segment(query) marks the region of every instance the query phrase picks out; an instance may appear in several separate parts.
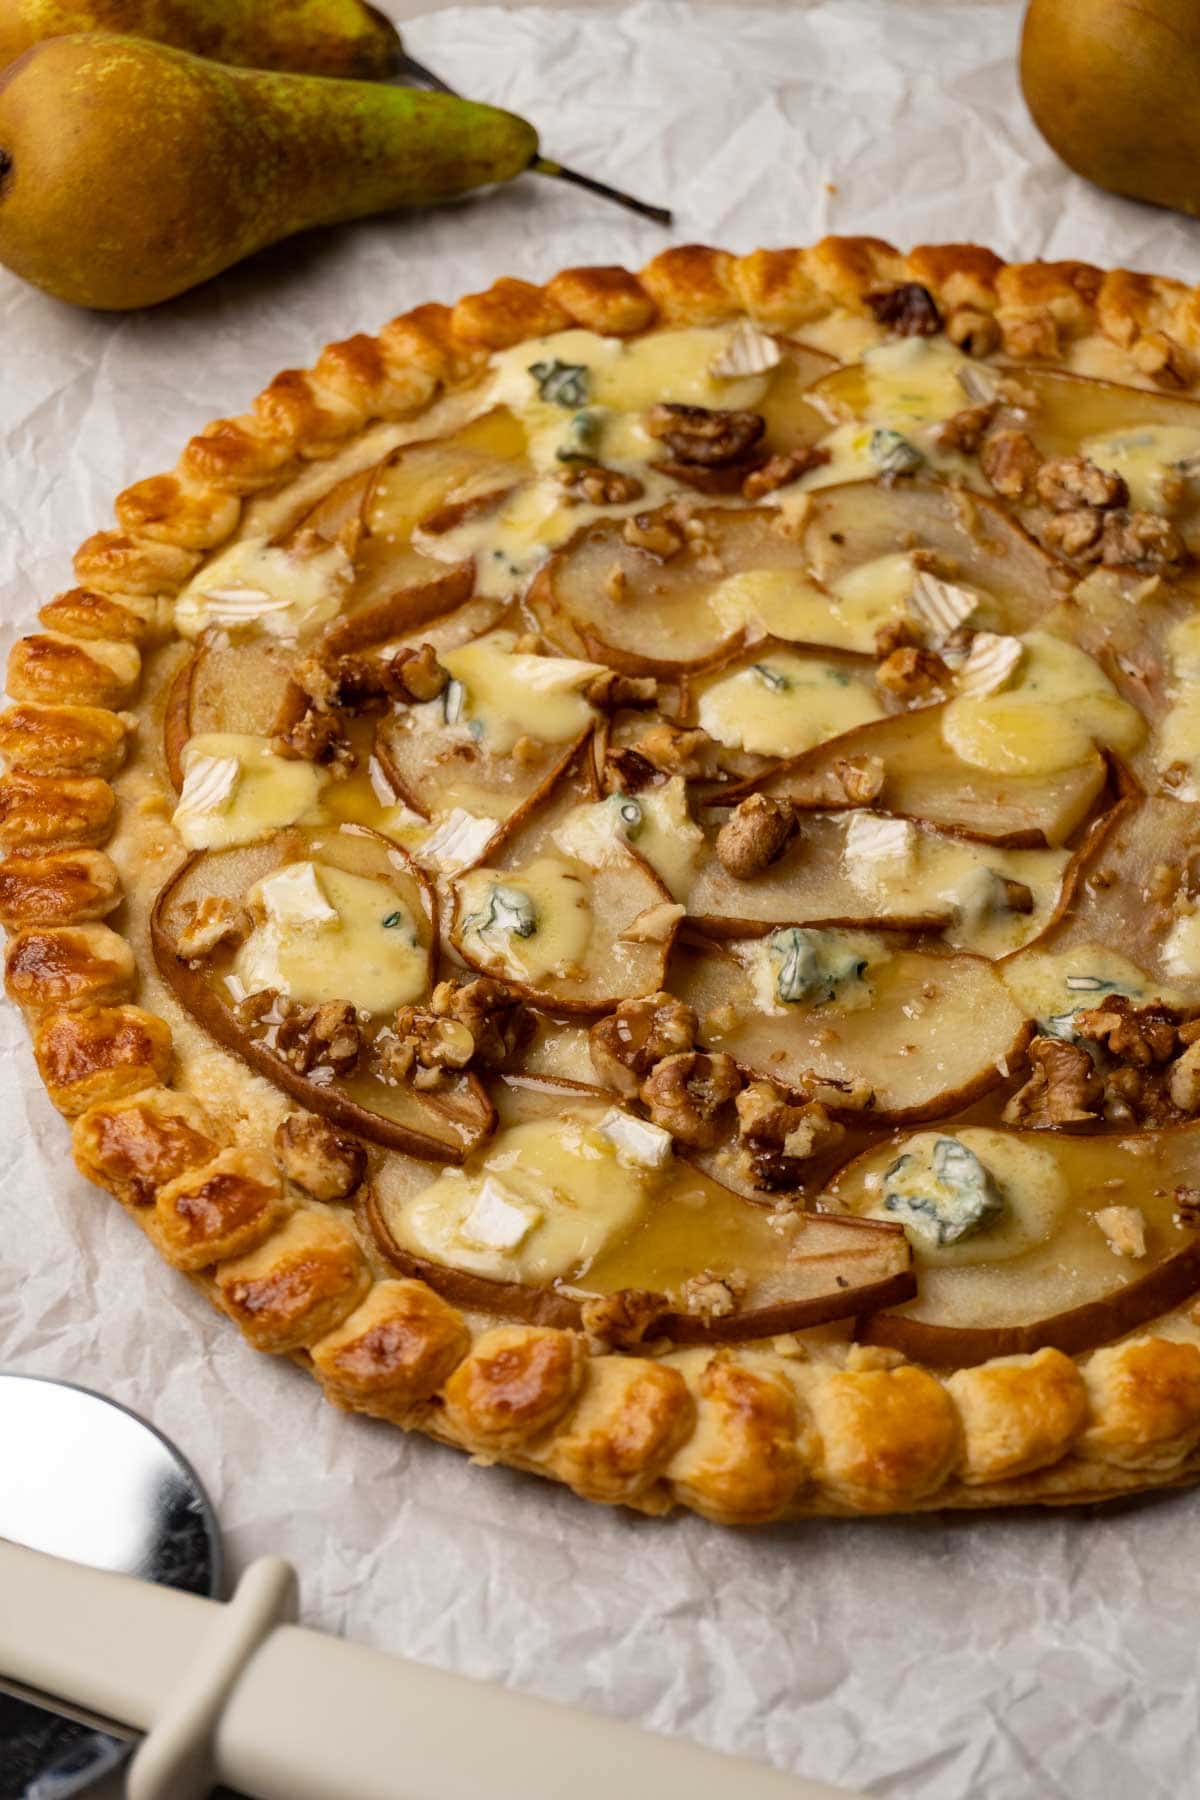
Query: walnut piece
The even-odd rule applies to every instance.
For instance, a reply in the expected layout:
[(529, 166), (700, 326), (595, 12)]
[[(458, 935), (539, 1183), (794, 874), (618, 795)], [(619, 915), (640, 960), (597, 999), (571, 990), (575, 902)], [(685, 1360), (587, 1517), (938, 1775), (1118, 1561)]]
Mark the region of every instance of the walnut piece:
[(934, 336), (942, 330), (942, 318), (936, 302), (927, 288), (917, 283), (904, 283), (892, 288), (869, 293), (865, 297), (866, 303), (878, 322), (900, 336)]
[(661, 720), (636, 741), (635, 753), (660, 771), (669, 775), (681, 774), (687, 777), (697, 777), (711, 772), (715, 749), (714, 741), (701, 729), (676, 726)]
[(992, 424), (999, 407), (998, 400), (988, 400), (956, 412), (933, 429), (933, 439), (938, 448), (944, 451), (955, 451), (972, 456), (978, 452), (985, 436)]
[(442, 981), (434, 989), (429, 1005), (435, 1018), (455, 1020), (465, 1028), (473, 1040), (473, 1060), (487, 1067), (503, 1068), (526, 1046), (536, 1030), (536, 1016), (517, 994), (504, 983), (489, 977), (478, 977), (461, 982)]
[(1125, 996), (1112, 995), (1101, 1006), (1075, 1013), (1073, 1024), (1077, 1036), (1101, 1044), (1119, 1061), (1142, 1068), (1165, 1062), (1175, 1053), (1178, 1043), (1177, 1014), (1159, 1001), (1138, 1008)]
[(399, 698), (408, 698), (417, 703), (425, 703), (438, 697), (444, 690), (450, 679), (449, 672), (438, 660), (434, 646), (426, 641), (418, 648), (406, 648), (390, 659), (386, 665), (390, 690)]
[(594, 1354), (601, 1354), (609, 1350), (634, 1348), (642, 1342), (646, 1334), (670, 1308), (667, 1297), (661, 1293), (636, 1289), (624, 1289), (584, 1301), (581, 1307), (581, 1321), (589, 1350)]
[(1042, 460), (1033, 441), (1025, 432), (1010, 428), (990, 430), (983, 442), (980, 455), (982, 470), (994, 490), (1004, 498), (1019, 500), (1029, 497), (1034, 488)]
[(885, 768), (881, 758), (873, 754), (858, 757), (837, 759), (830, 768), (821, 771), (801, 789), (797, 789), (791, 797), (794, 803), (808, 808), (833, 809), (872, 806), (881, 794), (885, 783)]
[(1104, 515), (1102, 561), (1106, 566), (1132, 566), (1148, 572), (1180, 566), (1188, 561), (1187, 547), (1177, 528), (1168, 520), (1150, 512), (1136, 511), (1131, 513), (1111, 512)]
[(362, 1045), (362, 1037), (355, 1007), (350, 1002), (334, 1000), (315, 1005), (294, 1008), (288, 1012), (278, 1029), (275, 1048), (284, 1060), (299, 1073), (307, 1074), (318, 1068), (327, 1068), (337, 1075), (347, 1075), (357, 1067)]
[(1078, 1045), (1047, 1036), (1036, 1036), (1027, 1049), (1032, 1072), (1024, 1086), (1010, 1098), (1002, 1114), (1005, 1123), (1032, 1129), (1050, 1129), (1057, 1126), (1091, 1124), (1095, 1122), (1103, 1094), (1103, 1085), (1087, 1051)]
[(770, 457), (767, 462), (747, 475), (741, 484), (741, 493), (746, 500), (754, 501), (795, 481), (812, 469), (827, 464), (831, 459), (831, 452), (823, 447), (811, 445), (792, 452), (778, 453)]
[(794, 1188), (802, 1184), (804, 1163), (821, 1152), (839, 1144), (845, 1136), (844, 1126), (832, 1119), (823, 1104), (809, 1100), (793, 1105), (771, 1081), (755, 1081), (735, 1096), (741, 1168), (754, 1187), (771, 1193)]
[(652, 555), (663, 561), (669, 560), (682, 550), (686, 541), (682, 527), (660, 514), (639, 513), (625, 519), (622, 529), (623, 540), (629, 546)]
[(186, 922), (176, 937), (176, 953), (182, 959), (190, 962), (205, 957), (221, 943), (240, 944), (251, 930), (251, 919), (246, 910), (225, 896), (210, 895), (188, 905)]
[(753, 449), (765, 433), (765, 420), (758, 413), (661, 402), (651, 408), (645, 419), (645, 427), (650, 436), (662, 441), (677, 462), (705, 467), (724, 467), (742, 461)]
[(558, 480), (567, 492), (594, 506), (626, 504), (640, 498), (644, 492), (644, 484), (637, 478), (597, 464), (580, 463), (570, 465), (559, 473)]
[(1046, 523), (1042, 535), (1047, 546), (1076, 561), (1091, 562), (1098, 561), (1102, 553), (1102, 537), (1105, 517), (1097, 508), (1079, 507), (1056, 515)]
[(1104, 509), (1126, 506), (1129, 497), (1126, 483), (1120, 475), (1104, 470), (1090, 460), (1078, 455), (1053, 458), (1043, 463), (1036, 477), (1036, 491), (1042, 502), (1056, 512), (1068, 512), (1081, 507)]
[(941, 657), (934, 652), (912, 646), (904, 646), (894, 650), (879, 663), (875, 677), (878, 686), (908, 707), (932, 705), (944, 698), (950, 684), (950, 671)]
[(743, 1084), (733, 1058), (723, 1052), (711, 1054), (692, 1050), (668, 1056), (657, 1063), (638, 1090), (653, 1122), (682, 1142), (697, 1148), (711, 1147), (719, 1140), (729, 1107)]
[(1200, 1111), (1200, 1041), (1191, 1043), (1170, 1069), (1168, 1088), (1171, 1103), (1183, 1114), (1191, 1116)]
[(639, 710), (652, 707), (657, 700), (658, 686), (655, 677), (631, 677), (612, 670), (607, 670), (591, 679), (583, 691), (588, 703), (606, 712), (628, 709)]
[(707, 1268), (687, 1278), (680, 1288), (680, 1301), (683, 1312), (709, 1322), (727, 1316), (736, 1310), (748, 1286), (747, 1276), (735, 1269), (720, 1277)]
[(1134, 1259), (1144, 1257), (1146, 1253), (1145, 1219), (1140, 1209), (1123, 1204), (1099, 1209), (1094, 1215), (1095, 1221), (1103, 1233), (1112, 1251), (1118, 1256)]
[(605, 1085), (628, 1097), (637, 1093), (640, 1083), (663, 1058), (693, 1049), (697, 1023), (694, 1011), (668, 992), (661, 991), (651, 995), (621, 1002), (613, 1012), (593, 1023), (589, 1035), (589, 1051), (596, 1074)]
[(796, 813), (792, 805), (755, 793), (740, 803), (718, 833), (715, 846), (717, 856), (726, 872), (738, 880), (752, 879), (780, 858), (798, 829)]
[(312, 705), (301, 716), (284, 730), (272, 736), (270, 747), (275, 754), (290, 760), (302, 760), (329, 767), (336, 773), (348, 774), (357, 761), (344, 731), (341, 719), (336, 713)]
[(361, 1183), (366, 1169), (366, 1150), (358, 1140), (312, 1113), (297, 1111), (286, 1115), (277, 1127), (274, 1138), (276, 1160), (283, 1174), (315, 1199), (325, 1202), (345, 1200)]

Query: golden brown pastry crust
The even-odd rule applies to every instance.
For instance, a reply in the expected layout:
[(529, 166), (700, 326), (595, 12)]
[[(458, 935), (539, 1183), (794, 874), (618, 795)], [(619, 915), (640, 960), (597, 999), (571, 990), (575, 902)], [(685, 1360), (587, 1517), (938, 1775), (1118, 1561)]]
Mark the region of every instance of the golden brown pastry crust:
[(1200, 1348), (1181, 1337), (1147, 1334), (1073, 1360), (1051, 1349), (940, 1376), (885, 1350), (857, 1349), (826, 1359), (793, 1342), (647, 1356), (592, 1353), (578, 1333), (467, 1317), (417, 1280), (376, 1279), (336, 1210), (288, 1192), (269, 1156), (174, 1089), (171, 1027), (134, 1001), (136, 962), (126, 943), (101, 922), (121, 901), (117, 866), (101, 849), (119, 823), (113, 786), (127, 747), (122, 709), (137, 699), (142, 646), (159, 636), (171, 599), (202, 559), (236, 532), (245, 497), (291, 479), (377, 422), (408, 418), (477, 371), (490, 352), (573, 324), (613, 335), (747, 317), (784, 332), (838, 314), (870, 316), (869, 296), (914, 281), (934, 295), (952, 342), (1022, 361), (1103, 356), (1132, 385), (1194, 391), (1200, 342), (1200, 291), (1163, 278), (1066, 262), (1007, 265), (978, 245), (920, 246), (906, 255), (876, 238), (829, 238), (807, 249), (757, 251), (741, 258), (697, 245), (665, 250), (637, 276), (619, 268), (565, 269), (542, 287), (509, 278), (452, 306), (422, 305), (382, 329), (327, 346), (311, 371), (284, 370), (242, 416), (213, 422), (189, 442), (174, 472), (139, 481), (117, 497), (117, 528), (95, 532), (74, 557), (78, 586), (52, 599), (8, 663), (14, 704), (1, 718), (0, 917), (9, 929), (8, 991), (29, 1012), (38, 1064), (54, 1103), (73, 1120), (79, 1168), (128, 1207), (169, 1261), (194, 1275), (256, 1346), (307, 1362), (335, 1404), (419, 1428), (476, 1454), (559, 1479), (586, 1497), (658, 1514), (681, 1502), (722, 1523), (755, 1523), (797, 1515), (1089, 1500), (1192, 1479), (1200, 1469)]

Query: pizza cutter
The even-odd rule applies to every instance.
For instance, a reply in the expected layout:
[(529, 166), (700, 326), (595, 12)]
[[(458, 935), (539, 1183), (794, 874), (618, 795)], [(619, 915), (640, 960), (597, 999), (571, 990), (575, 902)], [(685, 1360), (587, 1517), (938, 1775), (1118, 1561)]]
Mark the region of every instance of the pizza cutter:
[(297, 1625), (297, 1579), (288, 1562), (266, 1555), (245, 1569), (228, 1603), (219, 1603), (220, 1547), (215, 1515), (192, 1469), (165, 1438), (124, 1408), (82, 1388), (23, 1375), (1, 1375), (0, 1388), (0, 1689), (68, 1716), (109, 1747), (79, 1775), (64, 1759), (22, 1787), (2, 1787), (14, 1748), (0, 1741), (0, 1790), (19, 1800), (63, 1800), (120, 1760), (126, 1743), (141, 1738), (127, 1772), (127, 1800), (198, 1800), (220, 1782), (255, 1800), (544, 1800), (611, 1800), (614, 1791), (719, 1800), (848, 1800), (845, 1792), (613, 1721), (396, 1658)]

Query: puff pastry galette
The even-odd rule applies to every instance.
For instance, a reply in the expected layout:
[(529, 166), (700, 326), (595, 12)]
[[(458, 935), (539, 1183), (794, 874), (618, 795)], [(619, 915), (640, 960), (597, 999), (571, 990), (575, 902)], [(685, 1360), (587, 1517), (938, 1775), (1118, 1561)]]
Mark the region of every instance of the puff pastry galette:
[(207, 426), (169, 473), (129, 487), (10, 661), (0, 801), (7, 992), (26, 1011), (44, 1084), (73, 1127), (76, 1161), (257, 1346), (308, 1367), (333, 1401), (650, 1514), (683, 1503), (718, 1521), (1098, 1498), (1192, 1479), (1200, 1457), (1200, 297), (1177, 282), (1074, 264), (1004, 265), (984, 249), (831, 238), (807, 251), (668, 250), (641, 273), (585, 268), (416, 310), (276, 377), (246, 415)]

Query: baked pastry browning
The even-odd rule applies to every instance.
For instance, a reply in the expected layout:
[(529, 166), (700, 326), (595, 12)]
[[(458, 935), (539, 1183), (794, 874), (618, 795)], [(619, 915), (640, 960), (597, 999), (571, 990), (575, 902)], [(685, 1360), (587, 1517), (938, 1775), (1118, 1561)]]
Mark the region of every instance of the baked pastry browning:
[(308, 1367), (334, 1402), (653, 1515), (682, 1504), (729, 1525), (837, 1513), (1092, 1500), (1191, 1480), (1200, 1468), (1200, 1093), (1200, 302), (1182, 283), (1077, 264), (1006, 265), (981, 248), (831, 238), (804, 251), (667, 250), (642, 272), (581, 268), (416, 310), (276, 377), (247, 413), (206, 426), (170, 473), (136, 482), (12, 655), (0, 732), (0, 905), (8, 996), (26, 1012), (43, 1081), (72, 1125), (76, 1162), (257, 1347)]

